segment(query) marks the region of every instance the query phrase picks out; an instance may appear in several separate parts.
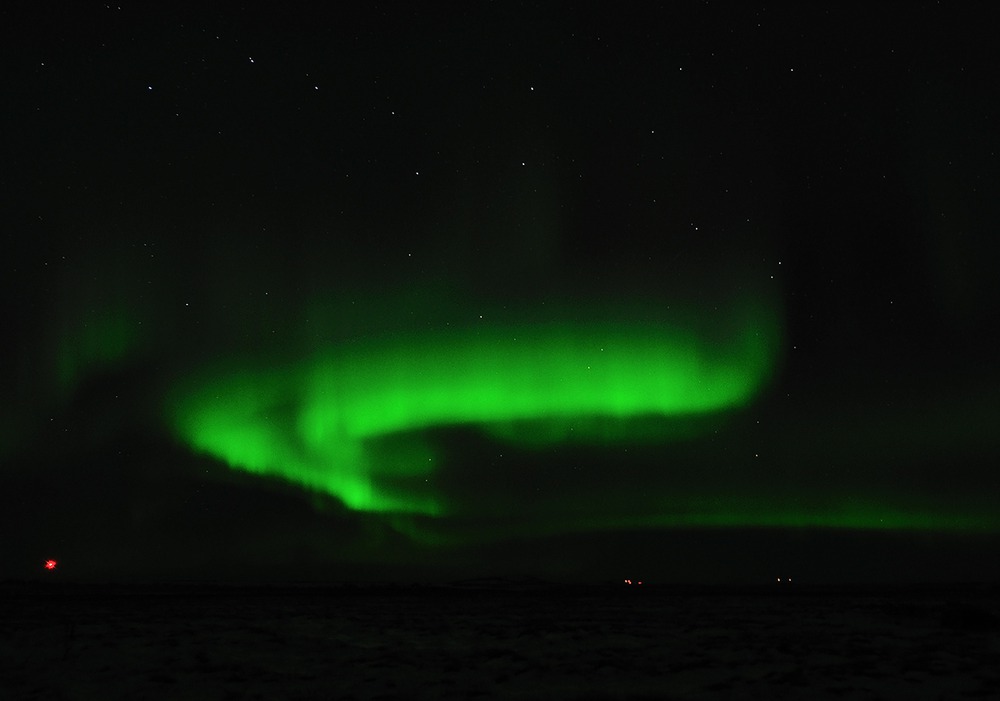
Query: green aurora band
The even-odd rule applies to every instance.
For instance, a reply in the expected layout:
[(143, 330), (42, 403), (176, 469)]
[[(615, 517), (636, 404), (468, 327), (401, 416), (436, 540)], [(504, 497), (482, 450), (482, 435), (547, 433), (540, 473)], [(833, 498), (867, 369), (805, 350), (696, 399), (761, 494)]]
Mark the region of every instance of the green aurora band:
[[(544, 450), (558, 459), (560, 446), (608, 447), (692, 440), (720, 428), (732, 413), (747, 407), (772, 377), (780, 354), (781, 326), (772, 306), (746, 304), (703, 315), (673, 311), (639, 319), (632, 308), (622, 306), (615, 321), (604, 307), (598, 321), (578, 322), (579, 314), (521, 324), (488, 323), (435, 333), (389, 333), (342, 342), (290, 362), (229, 359), (178, 384), (167, 411), (178, 438), (196, 452), (218, 459), (234, 469), (281, 480), (333, 497), (351, 510), (386, 514), (393, 529), (432, 546), (472, 540), (598, 529), (740, 527), (767, 527), (969, 531), (998, 530), (1000, 520), (984, 512), (946, 513), (934, 505), (910, 503), (899, 495), (869, 493), (861, 500), (846, 487), (809, 497), (758, 486), (744, 489), (705, 478), (719, 487), (717, 493), (656, 480), (626, 507), (597, 494), (553, 504), (544, 516), (526, 512), (512, 522), (501, 497), (498, 510), (470, 504), (435, 486), (434, 476), (451, 464), (433, 438), (436, 429), (471, 428), (517, 452)], [(444, 524), (453, 518), (472, 527), (466, 538)]]
[(650, 417), (713, 416), (748, 404), (773, 371), (778, 336), (775, 315), (759, 306), (747, 305), (713, 320), (694, 323), (676, 314), (671, 318), (597, 322), (543, 321), (520, 326), (487, 324), (435, 335), (414, 335), (350, 342), (286, 366), (262, 368), (232, 362), (223, 372), (209, 372), (182, 387), (171, 404), (171, 421), (180, 439), (196, 451), (222, 460), (232, 468), (278, 477), (335, 497), (354, 510), (435, 515), (449, 512), (441, 496), (387, 486), (395, 478), (427, 477), (438, 468), (438, 456), (428, 441), (416, 437), (422, 430), (445, 426), (476, 425), (492, 436), (538, 447), (569, 439), (569, 424), (579, 428), (571, 437), (579, 441), (631, 440), (629, 423), (648, 435)]

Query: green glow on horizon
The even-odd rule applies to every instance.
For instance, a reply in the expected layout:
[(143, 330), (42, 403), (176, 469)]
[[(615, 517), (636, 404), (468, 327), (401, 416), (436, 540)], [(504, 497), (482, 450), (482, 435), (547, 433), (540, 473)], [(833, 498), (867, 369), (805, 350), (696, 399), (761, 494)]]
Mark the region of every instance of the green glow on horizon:
[[(172, 405), (172, 421), (180, 438), (195, 450), (216, 457), (235, 469), (277, 477), (336, 496), (350, 509), (440, 516), (450, 512), (445, 496), (434, 493), (433, 478), (441, 460), (428, 441), (413, 437), (416, 432), (440, 426), (471, 425), (532, 446), (565, 441), (567, 425), (578, 430), (573, 438), (598, 442), (629, 438), (628, 423), (634, 422), (649, 434), (649, 417), (719, 417), (750, 402), (772, 372), (778, 342), (774, 314), (760, 307), (751, 305), (691, 324), (679, 315), (657, 320), (551, 321), (520, 325), (489, 324), (433, 335), (392, 336), (349, 344), (286, 366), (263, 368), (235, 363), (219, 375), (196, 378)], [(678, 437), (665, 433), (660, 440)]]
[(1000, 515), (991, 512), (970, 510), (963, 513), (924, 503), (917, 503), (898, 494), (873, 494), (860, 498), (816, 494), (803, 496), (794, 503), (768, 494), (760, 494), (750, 500), (747, 495), (727, 495), (691, 500), (687, 508), (674, 513), (658, 513), (643, 524), (650, 527), (696, 526), (703, 527), (816, 528), (831, 528), (860, 530), (965, 531), (990, 531), (1000, 529)]
[(744, 496), (697, 500), (667, 500), (658, 513), (645, 513), (577, 516), (557, 511), (542, 518), (526, 518), (516, 522), (491, 520), (467, 521), (463, 530), (451, 529), (434, 520), (406, 515), (393, 515), (392, 526), (415, 542), (432, 546), (453, 546), (529, 537), (538, 537), (585, 532), (672, 529), (795, 529), (879, 531), (917, 531), (945, 533), (987, 533), (1000, 531), (1000, 515), (990, 512), (944, 514), (921, 506), (904, 505), (893, 499), (859, 501), (845, 499), (835, 503), (815, 503), (809, 506), (793, 506), (765, 495), (753, 498), (753, 506), (747, 506), (748, 498)]

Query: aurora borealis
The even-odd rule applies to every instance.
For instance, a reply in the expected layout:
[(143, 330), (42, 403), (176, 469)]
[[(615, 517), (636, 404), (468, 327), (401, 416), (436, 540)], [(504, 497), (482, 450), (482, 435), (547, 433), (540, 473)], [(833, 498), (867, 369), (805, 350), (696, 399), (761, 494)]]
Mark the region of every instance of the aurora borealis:
[(471, 329), (438, 337), (354, 344), (330, 356), (308, 361), (303, 369), (236, 370), (231, 378), (211, 378), (178, 403), (176, 422), (180, 437), (195, 449), (216, 456), (234, 468), (281, 475), (308, 488), (327, 490), (353, 509), (441, 514), (442, 507), (433, 501), (381, 494), (368, 479), (371, 472), (422, 474), (434, 471), (435, 458), (417, 447), (413, 454), (390, 459), (383, 453), (369, 454), (366, 445), (386, 435), (448, 425), (518, 425), (518, 432), (552, 434), (552, 440), (533, 439), (542, 445), (561, 442), (547, 426), (582, 419), (577, 440), (601, 441), (602, 433), (589, 431), (587, 419), (604, 417), (627, 426), (634, 417), (712, 414), (738, 408), (751, 401), (770, 372), (777, 343), (774, 319), (754, 317), (734, 322), (733, 337), (709, 341), (675, 323), (607, 321), (589, 325), (550, 323), (524, 327)]
[[(970, 555), (999, 539), (1000, 365), (989, 341), (1000, 303), (992, 262), (997, 257), (992, 75), (998, 63), (991, 43), (962, 10), (920, 5), (904, 34), (889, 10), (871, 12), (861, 27), (848, 9), (787, 12), (702, 5), (637, 9), (627, 17), (606, 4), (553, 4), (530, 8), (310, 10), (300, 17), (268, 18), (248, 10), (165, 15), (129, 7), (80, 8), (59, 17), (4, 9), (5, 75), (13, 97), (2, 128), (5, 251), (2, 280), (4, 329), (0, 439), (7, 547), (1, 565), (16, 575), (35, 560), (58, 559), (60, 576), (205, 576), (219, 557), (236, 577), (301, 578), (300, 562), (314, 563), (317, 577), (431, 578), (466, 572), (525, 572), (562, 577), (616, 578), (621, 564), (639, 562), (661, 578), (754, 579), (777, 567), (846, 580), (882, 566), (885, 578), (1000, 575)], [(924, 40), (949, 22), (972, 32), (961, 46)]]

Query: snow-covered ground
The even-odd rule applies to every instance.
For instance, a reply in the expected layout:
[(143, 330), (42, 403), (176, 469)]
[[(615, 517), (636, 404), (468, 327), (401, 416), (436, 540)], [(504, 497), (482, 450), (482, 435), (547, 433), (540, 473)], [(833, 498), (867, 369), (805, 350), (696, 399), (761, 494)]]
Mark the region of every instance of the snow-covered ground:
[(736, 591), (704, 593), (648, 590), (532, 588), (505, 591), (493, 589), (353, 588), (326, 589), (124, 588), (113, 590), (66, 587), (40, 590), (16, 587), (5, 589), (0, 618), (0, 698), (15, 701), (31, 699), (419, 699), (668, 699), (915, 699), (1000, 698), (1000, 620), (996, 590), (961, 591), (771, 593)]

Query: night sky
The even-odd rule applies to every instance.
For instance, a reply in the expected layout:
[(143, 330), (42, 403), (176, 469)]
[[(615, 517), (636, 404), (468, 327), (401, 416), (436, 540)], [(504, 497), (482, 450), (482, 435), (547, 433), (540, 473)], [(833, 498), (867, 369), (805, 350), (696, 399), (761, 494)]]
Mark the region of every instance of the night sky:
[(364, 2), (365, 9), (201, 7), (80, 3), (0, 9), (0, 193), (3, 252), (0, 256), (0, 578), (411, 581), (482, 575), (529, 575), (571, 581), (769, 581), (780, 575), (813, 581), (997, 579), (1000, 575), (1000, 358), (997, 353), (1000, 112), (1000, 50), (976, 7), (930, 3), (784, 6), (741, 3), (473, 3), (462, 6)]

